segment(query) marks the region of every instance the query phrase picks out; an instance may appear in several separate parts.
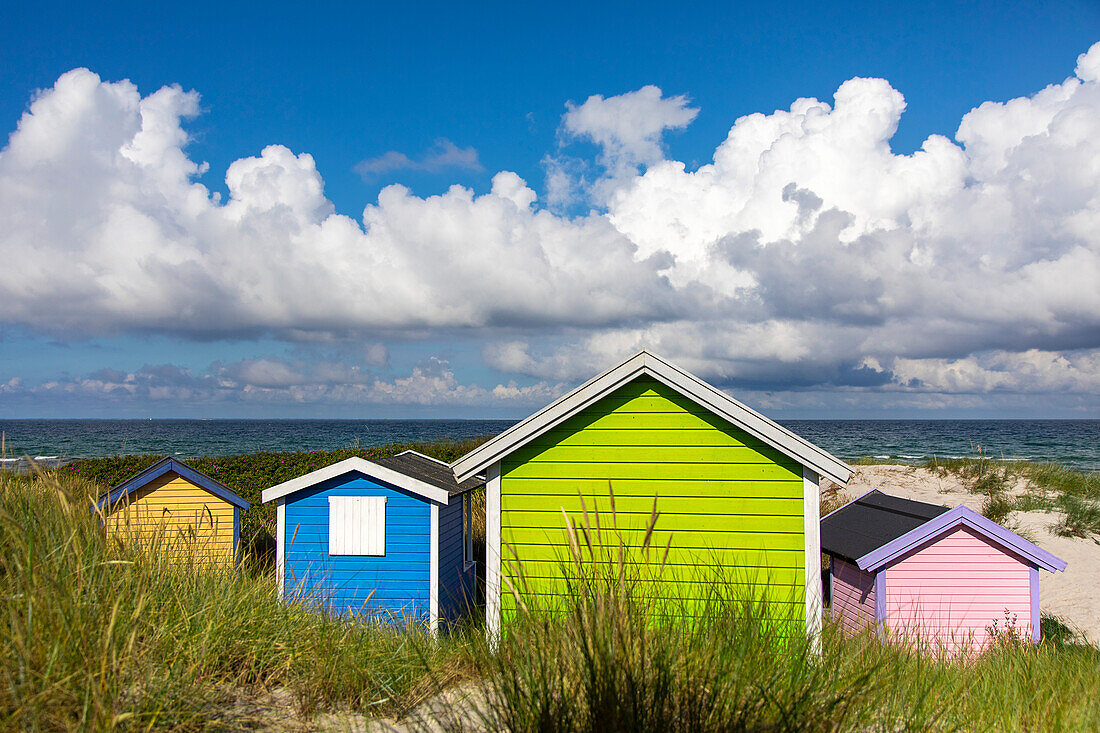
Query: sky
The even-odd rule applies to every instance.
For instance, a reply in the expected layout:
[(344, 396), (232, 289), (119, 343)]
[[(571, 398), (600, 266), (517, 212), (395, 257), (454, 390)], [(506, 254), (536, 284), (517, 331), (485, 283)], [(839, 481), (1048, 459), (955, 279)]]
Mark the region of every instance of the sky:
[(553, 4), (288, 4), (22, 4), (6, 9), (0, 39), (0, 418), (69, 417), (520, 418), (644, 347), (657, 352), (775, 418), (1097, 418), (1100, 411), (1100, 1), (1060, 3)]

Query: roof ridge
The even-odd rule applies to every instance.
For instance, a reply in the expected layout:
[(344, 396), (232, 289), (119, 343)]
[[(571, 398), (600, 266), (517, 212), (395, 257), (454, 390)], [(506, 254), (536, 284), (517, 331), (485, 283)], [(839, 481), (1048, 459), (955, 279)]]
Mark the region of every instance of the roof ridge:
[(410, 454), (429, 460), (442, 466), (449, 468), (450, 464), (444, 461), (422, 453), (412, 449), (408, 449), (406, 450), (388, 457), (396, 457)]
[(818, 474), (846, 485), (854, 470), (836, 457), (689, 372), (646, 349), (642, 349), (625, 360), (593, 377), (480, 446), (476, 447), (450, 465), (457, 478), (470, 477), (501, 457), (511, 452), (643, 374), (649, 375), (710, 412), (798, 461)]

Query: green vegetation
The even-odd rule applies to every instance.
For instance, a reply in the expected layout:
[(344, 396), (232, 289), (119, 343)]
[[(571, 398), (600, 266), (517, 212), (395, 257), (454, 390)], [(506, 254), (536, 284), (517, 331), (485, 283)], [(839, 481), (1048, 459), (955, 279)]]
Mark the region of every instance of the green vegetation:
[[(987, 497), (983, 505), (983, 514), (1000, 523), (1013, 511), (1052, 511), (1064, 514), (1064, 519), (1053, 529), (1057, 534), (1075, 537), (1100, 536), (1100, 473), (1076, 471), (1056, 464), (1019, 461), (999, 461), (986, 458), (979, 449), (977, 458), (930, 461), (925, 467), (943, 474), (954, 473), (964, 480), (973, 492), (983, 494)], [(1012, 491), (1015, 485), (1023, 486), (1021, 490)]]
[[(265, 452), (233, 456), (214, 456), (187, 460), (188, 465), (228, 486), (253, 505), (241, 515), (241, 541), (246, 554), (258, 558), (271, 557), (274, 551), (275, 505), (261, 503), (261, 493), (264, 489), (354, 456), (369, 459), (384, 457), (410, 449), (450, 463), (484, 442), (487, 438), (465, 440), (402, 444), (370, 448), (350, 448), (338, 450), (289, 453)], [(84, 459), (68, 464), (60, 469), (59, 475), (79, 477), (97, 485), (101, 491), (117, 485), (162, 459), (163, 455), (147, 454)]]
[(308, 713), (318, 706), (400, 713), (461, 673), (462, 657), (428, 639), (427, 634), (347, 622), (279, 601), (273, 577), (168, 563), (157, 556), (133, 552), (106, 538), (87, 503), (101, 488), (71, 475), (25, 477), (0, 472), (0, 610), (5, 628), (0, 641), (0, 729), (57, 730), (84, 729), (246, 727), (256, 721), (250, 708), (236, 703), (276, 688), (285, 691), (287, 714)]
[[(826, 627), (818, 648), (801, 633), (798, 619), (783, 620), (732, 583), (716, 582), (703, 613), (663, 594), (652, 581), (662, 573), (662, 548), (645, 545), (633, 559), (623, 554), (624, 542), (601, 544), (592, 526), (614, 526), (615, 517), (590, 517), (571, 531), (571, 557), (566, 560), (566, 595), (547, 604), (522, 586), (510, 588), (520, 612), (507, 628), (498, 653), (474, 639), (474, 665), (485, 682), (485, 698), (494, 704), (483, 706), (479, 722), (489, 729), (518, 731), (695, 730), (784, 731), (893, 730), (1090, 730), (1100, 726), (1100, 709), (1093, 703), (1100, 687), (1100, 651), (1077, 643), (1071, 631), (1052, 617), (1042, 620), (1052, 639), (1036, 647), (1012, 630), (1000, 633), (998, 645), (976, 659), (950, 659), (888, 642), (873, 632), (847, 639), (835, 627)], [(660, 525), (656, 509), (648, 526)]]
[[(661, 572), (660, 563), (635, 564), (612, 547), (594, 547), (578, 527), (567, 593), (550, 612), (525, 603), (495, 652), (485, 643), (476, 620), (436, 641), (417, 630), (398, 630), (330, 617), (278, 600), (271, 576), (171, 565), (108, 541), (88, 506), (103, 488), (71, 471), (32, 477), (0, 473), (0, 717), (0, 729), (247, 729), (293, 718), (314, 726), (308, 715), (321, 711), (398, 716), (417, 710), (448, 725), (521, 731), (670, 730), (1092, 730), (1100, 727), (1100, 650), (1081, 644), (1056, 619), (1043, 618), (1044, 643), (1035, 647), (1009, 634), (992, 650), (972, 660), (945, 660), (886, 642), (874, 634), (847, 639), (826, 627), (819, 655), (802, 635), (732, 587), (716, 584), (705, 615), (678, 615), (676, 599), (662, 598), (641, 572)], [(476, 702), (426, 713), (419, 703), (460, 682)], [(664, 547), (648, 549), (659, 562)]]

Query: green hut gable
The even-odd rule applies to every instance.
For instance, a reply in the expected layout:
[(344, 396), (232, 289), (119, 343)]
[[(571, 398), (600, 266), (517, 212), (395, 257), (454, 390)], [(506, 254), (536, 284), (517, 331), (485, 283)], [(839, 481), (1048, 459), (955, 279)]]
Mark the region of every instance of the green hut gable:
[(671, 584), (665, 595), (688, 600), (705, 598), (715, 570), (728, 582), (750, 583), (774, 604), (789, 604), (789, 617), (806, 619), (808, 631), (815, 631), (820, 618), (818, 515), (818, 482), (820, 474), (846, 484), (851, 468), (715, 389), (650, 353), (644, 351), (592, 380), (453, 464), (458, 479), (487, 469), (487, 611), (490, 634), (513, 610), (514, 600), (507, 588), (522, 585), (530, 592), (552, 598), (562, 586), (562, 560), (570, 556), (564, 513), (579, 527), (598, 510), (604, 529), (611, 515), (609, 489), (614, 492), (615, 526), (628, 545), (641, 546), (656, 498), (660, 515), (650, 544), (669, 549), (662, 581)]

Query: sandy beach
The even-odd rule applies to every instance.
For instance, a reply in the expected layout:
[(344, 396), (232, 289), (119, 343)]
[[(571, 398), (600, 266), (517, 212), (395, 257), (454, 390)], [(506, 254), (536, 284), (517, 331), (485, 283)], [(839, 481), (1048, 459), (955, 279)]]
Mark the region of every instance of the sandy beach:
[[(1040, 572), (1041, 612), (1059, 617), (1066, 625), (1082, 634), (1093, 644), (1100, 644), (1100, 605), (1096, 602), (1100, 594), (1100, 542), (1093, 538), (1074, 538), (1057, 536), (1050, 529), (1061, 521), (1062, 515), (1056, 512), (1034, 511), (1030, 512), (1013, 512), (1004, 524), (1067, 562), (1067, 570), (1061, 573)], [(962, 504), (980, 512), (985, 496), (969, 492), (965, 483), (956, 475), (949, 473), (945, 475), (924, 468), (896, 465), (855, 466), (855, 474), (842, 493), (850, 499), (874, 489), (905, 498), (953, 507)], [(1008, 487), (1013, 494), (1023, 493), (1027, 486), (1021, 478)]]

